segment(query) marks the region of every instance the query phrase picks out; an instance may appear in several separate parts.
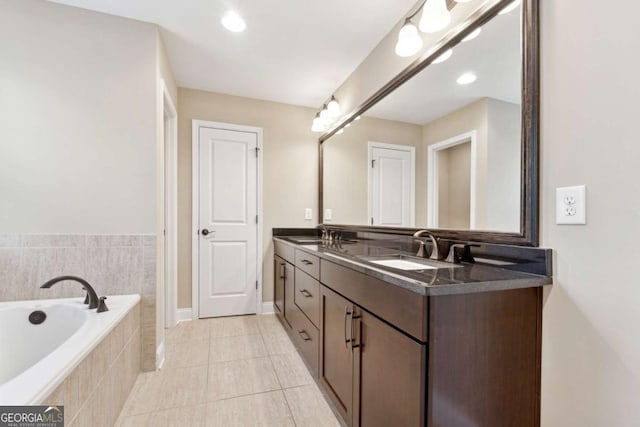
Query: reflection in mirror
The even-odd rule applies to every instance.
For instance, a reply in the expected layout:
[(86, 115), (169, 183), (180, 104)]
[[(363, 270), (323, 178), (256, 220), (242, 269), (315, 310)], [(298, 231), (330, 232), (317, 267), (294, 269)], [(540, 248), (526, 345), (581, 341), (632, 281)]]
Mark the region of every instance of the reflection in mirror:
[(433, 63), (376, 104), (347, 128), (323, 142), (323, 205), (325, 222), (335, 224), (410, 227), (509, 232), (520, 232), (522, 134), (521, 117), (521, 36), (520, 7), (507, 13), (497, 15), (481, 28), (480, 32), (455, 46), (450, 58), (437, 64)]

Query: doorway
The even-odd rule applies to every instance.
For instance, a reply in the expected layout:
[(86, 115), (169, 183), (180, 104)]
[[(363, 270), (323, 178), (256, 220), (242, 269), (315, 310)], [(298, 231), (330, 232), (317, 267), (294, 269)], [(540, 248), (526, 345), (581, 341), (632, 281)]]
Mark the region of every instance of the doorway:
[(370, 226), (415, 227), (415, 147), (374, 142), (368, 142), (369, 200), (368, 206)]
[(259, 243), (261, 234), (261, 162), (262, 130), (259, 128), (193, 120), (193, 246), (192, 293), (194, 318), (204, 318), (259, 313), (261, 309), (262, 282), (261, 277), (261, 263), (262, 253)]

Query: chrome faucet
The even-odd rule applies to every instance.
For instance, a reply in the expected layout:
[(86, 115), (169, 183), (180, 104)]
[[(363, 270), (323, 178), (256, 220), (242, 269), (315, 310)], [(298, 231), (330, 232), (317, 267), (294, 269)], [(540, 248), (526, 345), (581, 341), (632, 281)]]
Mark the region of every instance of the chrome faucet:
[(425, 246), (425, 242), (419, 238), (425, 235), (430, 238), (432, 246), (432, 250), (429, 258), (435, 260), (441, 260), (440, 252), (438, 244), (438, 240), (430, 231), (426, 230), (418, 230), (413, 236), (420, 245), (418, 252), (416, 256), (424, 258), (428, 258), (427, 257)]
[(68, 276), (60, 276), (52, 279), (46, 282), (39, 287), (44, 288), (51, 288), (55, 284), (59, 282), (68, 280), (75, 281), (81, 284), (83, 288), (87, 293), (84, 303), (89, 305), (89, 309), (98, 308), (97, 312), (109, 311), (104, 302), (105, 296), (99, 299), (95, 291), (89, 283), (85, 280), (79, 277), (75, 276)]

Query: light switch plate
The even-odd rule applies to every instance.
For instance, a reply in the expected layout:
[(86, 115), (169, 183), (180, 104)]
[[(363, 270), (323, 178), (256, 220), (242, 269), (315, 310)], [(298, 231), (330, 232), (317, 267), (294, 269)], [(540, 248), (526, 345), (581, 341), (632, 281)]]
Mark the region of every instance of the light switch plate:
[(305, 214), (304, 219), (307, 220), (311, 220), (312, 218), (312, 209), (310, 208), (305, 208)]
[(331, 221), (332, 219), (332, 209), (325, 209), (325, 212), (323, 220), (326, 221)]
[(586, 187), (582, 184), (581, 186), (563, 187), (556, 189), (556, 224), (577, 224), (582, 225), (586, 224)]

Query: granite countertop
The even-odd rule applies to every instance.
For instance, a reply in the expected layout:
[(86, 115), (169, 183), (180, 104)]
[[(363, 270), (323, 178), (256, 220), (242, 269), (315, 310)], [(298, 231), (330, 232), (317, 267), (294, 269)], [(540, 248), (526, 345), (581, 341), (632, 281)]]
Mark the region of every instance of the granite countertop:
[[(476, 263), (465, 263), (455, 264), (414, 258), (413, 248), (408, 241), (359, 239), (344, 241), (340, 244), (312, 244), (312, 236), (307, 243), (300, 244), (300, 237), (291, 237), (282, 236), (273, 238), (321, 258), (422, 295), (447, 295), (537, 287), (552, 284), (552, 277), (513, 270), (514, 263), (492, 259), (476, 258)], [(431, 263), (438, 269), (412, 270), (402, 270), (371, 263), (377, 258), (389, 258), (395, 256), (411, 261)]]

